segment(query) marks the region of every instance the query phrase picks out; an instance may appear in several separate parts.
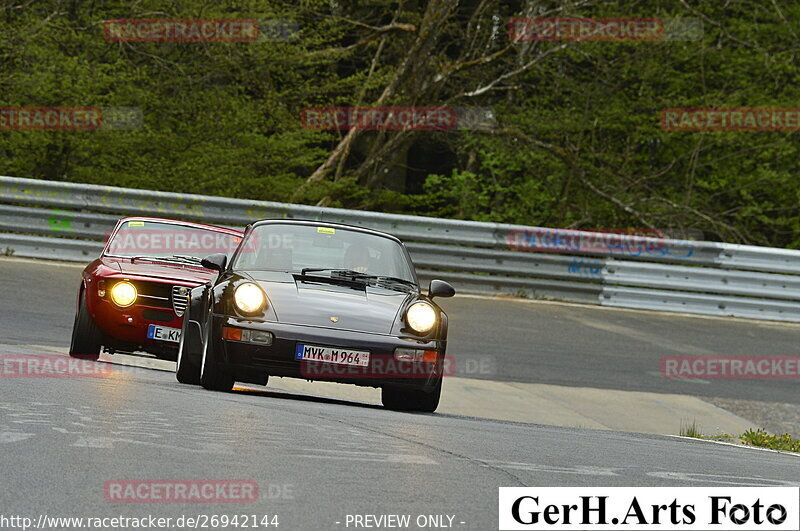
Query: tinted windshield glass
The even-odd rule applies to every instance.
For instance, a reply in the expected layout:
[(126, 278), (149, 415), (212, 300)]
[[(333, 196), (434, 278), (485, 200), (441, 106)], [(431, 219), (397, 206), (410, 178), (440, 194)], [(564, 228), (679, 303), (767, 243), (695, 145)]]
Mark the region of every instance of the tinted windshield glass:
[(230, 255), (239, 245), (241, 238), (225, 233), (209, 229), (177, 224), (130, 220), (124, 223), (115, 234), (109, 245), (107, 253), (112, 255), (130, 257), (138, 256), (161, 257), (171, 257), (175, 255), (187, 255), (201, 258), (214, 253), (224, 253)]
[(395, 241), (381, 236), (326, 226), (279, 224), (258, 225), (248, 236), (237, 256), (233, 268), (241, 270), (278, 270), (300, 272), (305, 268), (323, 268), (352, 270), (371, 275), (395, 277), (413, 281), (412, 269), (401, 246)]

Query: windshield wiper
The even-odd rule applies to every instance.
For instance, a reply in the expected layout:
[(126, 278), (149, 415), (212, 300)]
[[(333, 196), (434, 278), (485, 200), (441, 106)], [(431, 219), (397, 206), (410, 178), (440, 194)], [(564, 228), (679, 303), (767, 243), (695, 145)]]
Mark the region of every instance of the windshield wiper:
[(390, 276), (384, 276), (376, 275), (371, 277), (380, 280), (396, 282), (415, 287), (418, 285), (414, 282), (406, 279)]
[[(376, 281), (374, 285), (388, 289), (399, 289), (398, 283), (401, 286), (417, 289), (418, 287), (416, 283), (403, 278), (381, 275), (364, 275), (356, 278), (363, 279), (368, 281), (372, 280)], [(386, 283), (393, 283), (397, 285), (386, 285)]]
[[(305, 277), (308, 272), (320, 272), (329, 271), (332, 273), (339, 273), (340, 276), (351, 277), (354, 279), (361, 279), (370, 280), (374, 279), (399, 283), (417, 288), (416, 282), (397, 277), (382, 275), (374, 275), (360, 272), (350, 269), (324, 268), (305, 268), (301, 270), (301, 275)], [(332, 276), (329, 278), (337, 278)]]
[(304, 276), (311, 272), (322, 272), (329, 271), (332, 273), (338, 273), (343, 276), (362, 277), (372, 277), (372, 275), (368, 275), (351, 269), (331, 268), (303, 268), (301, 271), (301, 275)]
[(185, 255), (174, 255), (171, 257), (151, 256), (145, 255), (138, 255), (136, 256), (130, 257), (132, 263), (137, 260), (145, 260), (160, 261), (182, 263), (200, 264), (201, 259), (197, 257)]
[(202, 260), (202, 258), (190, 255), (181, 255), (175, 254), (172, 258), (188, 261), (195, 263), (200, 263)]

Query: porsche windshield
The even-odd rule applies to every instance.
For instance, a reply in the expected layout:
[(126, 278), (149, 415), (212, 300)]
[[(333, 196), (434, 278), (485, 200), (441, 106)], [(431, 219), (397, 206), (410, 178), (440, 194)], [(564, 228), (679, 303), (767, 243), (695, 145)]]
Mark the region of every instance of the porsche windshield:
[(141, 220), (130, 220), (124, 222), (114, 235), (108, 246), (107, 253), (114, 256), (168, 258), (177, 255), (192, 256), (201, 258), (214, 253), (224, 253), (230, 256), (240, 243), (241, 238), (224, 232), (187, 225)]
[(238, 252), (233, 268), (240, 270), (276, 270), (300, 273), (305, 269), (326, 270), (313, 272), (313, 274), (326, 275), (339, 270), (352, 271), (366, 275), (394, 277), (414, 283), (411, 266), (401, 245), (393, 240), (382, 236), (351, 230), (315, 225), (275, 223), (257, 226), (249, 233)]

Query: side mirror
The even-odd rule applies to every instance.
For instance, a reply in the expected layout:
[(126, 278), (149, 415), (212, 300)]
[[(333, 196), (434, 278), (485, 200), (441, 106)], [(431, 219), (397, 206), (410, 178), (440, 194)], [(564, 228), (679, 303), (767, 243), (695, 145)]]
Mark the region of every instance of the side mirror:
[(441, 280), (435, 279), (430, 281), (428, 297), (430, 298), (437, 297), (453, 297), (455, 294), (455, 290), (448, 282)]
[(220, 272), (224, 271), (226, 267), (227, 263), (227, 256), (222, 253), (215, 253), (217, 254), (212, 254), (206, 257), (201, 260), (201, 265), (207, 269), (214, 270)]

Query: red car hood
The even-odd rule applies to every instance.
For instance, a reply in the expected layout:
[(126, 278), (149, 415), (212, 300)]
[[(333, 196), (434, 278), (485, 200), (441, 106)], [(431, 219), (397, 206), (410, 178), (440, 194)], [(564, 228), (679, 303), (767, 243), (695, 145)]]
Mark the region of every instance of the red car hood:
[(143, 259), (132, 262), (128, 259), (113, 259), (107, 257), (102, 260), (107, 266), (119, 270), (122, 274), (140, 277), (151, 277), (159, 279), (175, 281), (181, 281), (199, 285), (209, 281), (218, 274), (214, 271), (208, 270), (204, 268), (180, 264), (167, 263)]

